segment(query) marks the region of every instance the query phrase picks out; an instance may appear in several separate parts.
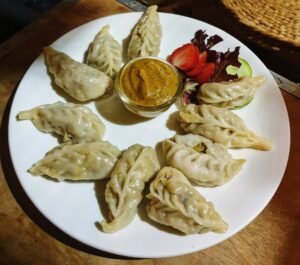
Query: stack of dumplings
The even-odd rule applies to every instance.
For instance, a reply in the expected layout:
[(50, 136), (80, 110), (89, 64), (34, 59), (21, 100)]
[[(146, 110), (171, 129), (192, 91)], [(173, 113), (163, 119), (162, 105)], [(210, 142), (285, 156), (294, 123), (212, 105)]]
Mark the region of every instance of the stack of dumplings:
[[(241, 118), (229, 110), (247, 103), (253, 98), (256, 90), (265, 81), (265, 77), (246, 77), (230, 82), (203, 84), (197, 95), (197, 100), (201, 105), (189, 104), (180, 108), (178, 122), (186, 134), (163, 140), (162, 144), (166, 165), (161, 169), (155, 150), (151, 147), (135, 144), (122, 151), (110, 142), (103, 140), (105, 133), (105, 124), (89, 108), (80, 104), (59, 102), (43, 105), (27, 110), (21, 111), (17, 116), (17, 120), (31, 120), (35, 127), (42, 132), (58, 135), (61, 144), (51, 150), (28, 170), (33, 175), (42, 175), (61, 181), (91, 181), (108, 179), (105, 191), (105, 200), (109, 209), (109, 218), (101, 222), (102, 231), (108, 233), (116, 232), (128, 226), (136, 216), (141, 201), (146, 198), (146, 208), (149, 218), (159, 223), (173, 228), (187, 235), (208, 232), (225, 233), (228, 225), (216, 210), (213, 204), (205, 199), (190, 183), (208, 188), (225, 184), (240, 172), (246, 160), (233, 158), (227, 148), (252, 148), (262, 150), (271, 150), (273, 145), (269, 140), (257, 135), (248, 129)], [(122, 66), (122, 47), (110, 33), (110, 26), (105, 24), (96, 35), (88, 47), (84, 63), (76, 61), (66, 54), (49, 47), (44, 48), (45, 62), (53, 82), (75, 100), (82, 102), (98, 99), (111, 87)], [(142, 15), (132, 30), (127, 51), (127, 55), (130, 60), (142, 56), (158, 56), (162, 37), (162, 28), (156, 6), (150, 6)], [(148, 193), (145, 197), (146, 189)]]

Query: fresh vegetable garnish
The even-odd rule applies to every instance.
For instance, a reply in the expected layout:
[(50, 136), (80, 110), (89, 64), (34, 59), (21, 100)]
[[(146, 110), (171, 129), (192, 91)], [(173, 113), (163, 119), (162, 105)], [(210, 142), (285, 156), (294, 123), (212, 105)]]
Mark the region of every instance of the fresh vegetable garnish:
[(185, 83), (182, 94), (182, 103), (183, 105), (192, 104), (197, 104), (197, 93), (199, 89), (199, 83), (190, 80), (190, 81), (185, 82)]
[(196, 96), (202, 84), (209, 82), (221, 82), (233, 80), (243, 76), (252, 76), (252, 69), (247, 61), (239, 57), (239, 53), (240, 47), (236, 47), (233, 51), (228, 50), (223, 52), (212, 49), (215, 45), (223, 40), (220, 36), (214, 35), (209, 37), (204, 30), (198, 30), (195, 34), (191, 42), (184, 45), (176, 49), (169, 57), (169, 62), (182, 71), (186, 77), (184, 90), (182, 96), (183, 103), (186, 104), (192, 103), (197, 104), (197, 100)]
[(207, 58), (207, 52), (205, 51), (199, 54), (199, 61), (195, 67), (191, 70), (186, 72), (186, 75), (190, 77), (194, 77), (200, 74), (206, 62)]
[(237, 66), (230, 65), (226, 67), (226, 72), (230, 75), (237, 75), (239, 78), (242, 77), (246, 76), (251, 77), (252, 75), (252, 69), (249, 63), (244, 59), (240, 57), (239, 56), (238, 60), (241, 64), (241, 66), (239, 67), (235, 67)]
[(191, 70), (198, 64), (199, 60), (199, 53), (198, 48), (191, 43), (188, 43), (178, 48), (169, 56), (168, 61), (174, 65), (176, 67), (185, 72)]
[[(210, 37), (202, 30), (198, 30), (191, 42), (184, 45), (176, 49), (169, 57), (169, 62), (182, 71), (189, 77), (193, 78), (200, 83), (212, 81), (217, 82), (232, 80), (238, 78), (238, 74), (227, 73), (227, 66), (240, 68), (241, 64), (238, 59), (239, 53), (239, 47), (237, 47), (232, 51), (221, 52), (212, 49), (212, 47), (223, 40), (220, 36), (214, 35)], [(203, 69), (205, 73), (202, 73)]]
[(207, 51), (209, 52), (213, 51), (210, 49), (215, 45), (223, 40), (220, 36), (216, 35), (212, 36), (207, 39), (208, 35), (202, 30), (198, 30), (195, 34), (194, 38), (191, 41), (194, 45), (198, 47), (200, 52)]
[(234, 79), (239, 78), (237, 77), (239, 76), (235, 75), (228, 74), (226, 70), (227, 66), (231, 65), (233, 66), (240, 67), (241, 64), (240, 63), (238, 60), (239, 51), (239, 47), (236, 47), (234, 51), (229, 51), (229, 50), (221, 55), (221, 60), (216, 66), (216, 70), (213, 77), (212, 76), (211, 81), (218, 82), (234, 80)]
[(207, 62), (215, 64), (215, 71), (209, 80), (217, 82), (226, 81), (232, 80), (237, 78), (239, 76), (226, 73), (226, 66), (230, 65), (238, 67), (240, 66), (240, 62), (238, 60), (239, 51), (239, 47), (236, 47), (234, 51), (219, 52), (215, 50), (210, 49), (215, 45), (224, 40), (220, 36), (216, 35), (210, 36), (212, 37), (206, 38), (209, 36), (202, 30), (198, 30), (195, 34), (194, 38), (190, 41), (196, 46), (197, 46), (200, 52), (206, 51), (207, 55)]
[(215, 71), (216, 65), (215, 63), (206, 63), (203, 68), (199, 75), (196, 76), (195, 79), (199, 84), (202, 84), (207, 82), (210, 81), (210, 80), (213, 75)]
[(250, 103), (253, 99), (253, 97), (252, 97), (242, 105), (238, 106), (237, 106), (233, 108), (231, 108), (235, 110), (243, 108), (249, 104), (250, 104)]

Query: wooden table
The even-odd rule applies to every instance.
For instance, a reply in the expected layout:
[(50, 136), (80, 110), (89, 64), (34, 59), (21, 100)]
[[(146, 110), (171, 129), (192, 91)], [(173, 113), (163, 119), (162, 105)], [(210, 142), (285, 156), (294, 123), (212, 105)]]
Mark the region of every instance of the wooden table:
[(283, 180), (277, 192), (269, 204), (259, 216), (249, 225), (237, 234), (224, 242), (203, 251), (183, 256), (164, 259), (130, 259), (114, 256), (88, 247), (64, 234), (40, 214), (27, 197), (18, 182), (12, 167), (8, 151), (7, 136), (7, 122), (9, 109), (14, 91), (29, 66), (41, 51), (42, 47), (49, 44), (68, 31), (84, 23), (96, 18), (122, 12), (128, 12), (129, 10), (115, 1), (105, 0), (86, 0), (75, 3), (65, 2), (43, 16), (20, 32), (0, 47), (0, 118), (2, 122), (1, 131), (1, 154), (2, 166), (0, 173), (0, 265), (48, 264), (59, 265), (99, 264), (103, 265), (116, 264), (211, 264), (300, 264), (300, 121), (299, 117), (300, 105), (299, 100), (289, 94), (282, 92), (288, 109), (291, 126), (291, 148), (289, 160)]

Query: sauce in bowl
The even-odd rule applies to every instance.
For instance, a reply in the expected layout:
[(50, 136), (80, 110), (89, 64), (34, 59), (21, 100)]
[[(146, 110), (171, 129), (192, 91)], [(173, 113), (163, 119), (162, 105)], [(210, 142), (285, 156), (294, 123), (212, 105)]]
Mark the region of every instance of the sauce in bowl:
[(131, 111), (142, 116), (153, 117), (170, 107), (171, 104), (174, 103), (181, 90), (182, 82), (179, 74), (176, 68), (168, 62), (156, 57), (140, 57), (131, 61), (121, 69), (116, 81), (116, 88), (119, 95), (127, 108)]
[(148, 58), (143, 58), (132, 63), (127, 66), (122, 73), (121, 78), (121, 85), (126, 96), (130, 98), (134, 102), (140, 105), (149, 106), (155, 106), (160, 105), (168, 101), (176, 94), (178, 87), (178, 75), (174, 71), (172, 67), (164, 62), (156, 59)]

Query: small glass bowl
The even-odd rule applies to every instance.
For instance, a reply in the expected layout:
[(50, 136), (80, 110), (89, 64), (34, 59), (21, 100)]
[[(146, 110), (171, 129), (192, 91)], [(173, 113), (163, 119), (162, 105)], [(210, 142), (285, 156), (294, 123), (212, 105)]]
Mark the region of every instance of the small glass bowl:
[[(115, 82), (115, 89), (122, 102), (123, 102), (126, 108), (133, 113), (143, 117), (152, 118), (157, 116), (168, 109), (177, 99), (180, 95), (182, 91), (182, 87), (183, 85), (181, 76), (178, 70), (171, 64), (165, 60), (157, 57), (147, 56), (139, 57), (132, 60), (123, 66), (117, 75)], [(174, 72), (176, 76), (178, 81), (178, 85), (175, 93), (171, 98), (159, 105), (150, 106), (138, 104), (128, 97), (124, 92), (122, 86), (122, 74), (127, 67), (139, 61), (144, 59), (158, 60), (163, 63), (169, 67)]]

